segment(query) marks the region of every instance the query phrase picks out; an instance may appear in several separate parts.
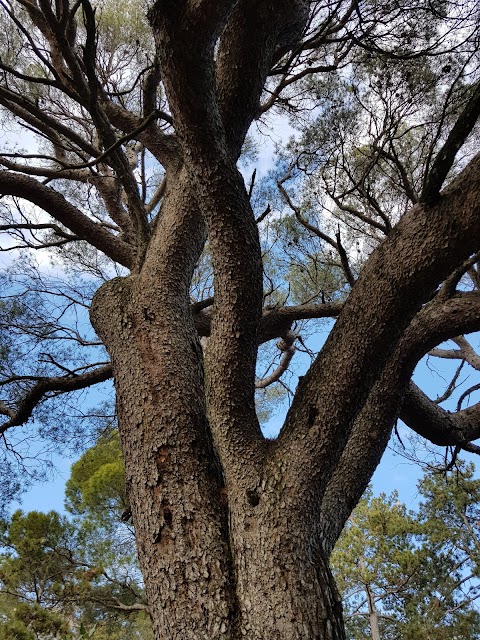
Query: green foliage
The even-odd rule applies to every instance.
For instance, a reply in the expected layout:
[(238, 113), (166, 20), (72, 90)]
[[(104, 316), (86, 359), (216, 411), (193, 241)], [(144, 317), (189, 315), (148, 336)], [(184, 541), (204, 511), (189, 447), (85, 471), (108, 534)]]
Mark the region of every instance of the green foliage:
[(123, 464), (118, 431), (115, 430), (100, 438), (94, 447), (88, 449), (72, 467), (70, 477), (66, 485), (66, 506), (71, 513), (78, 514), (87, 512), (92, 516), (102, 519), (108, 514), (108, 518), (115, 516), (119, 519), (128, 506), (126, 495)]
[(5, 620), (0, 629), (0, 640), (37, 640), (40, 638), (43, 640), (55, 640), (62, 636), (66, 637), (68, 633), (68, 622), (64, 616), (49, 610), (37, 604), (17, 603), (14, 608), (10, 617)]
[(473, 466), (461, 465), (458, 475), (445, 478), (441, 473), (429, 472), (419, 484), (420, 494), (425, 497), (417, 512), (408, 511), (399, 501), (396, 493), (374, 497), (369, 490), (354, 511), (332, 555), (332, 563), (337, 582), (345, 600), (348, 637), (352, 640), (361, 640), (370, 634), (369, 614), (373, 612), (377, 616), (379, 629), (383, 639), (426, 640), (469, 639), (480, 638), (480, 617), (474, 603), (480, 593), (478, 563), (480, 532), (479, 510), (480, 502), (480, 481), (473, 479)]
[(70, 611), (68, 583), (76, 572), (76, 567), (72, 562), (69, 541), (73, 533), (73, 527), (57, 513), (52, 511), (48, 513), (32, 512), (25, 514), (21, 511), (16, 511), (9, 521), (2, 520), (0, 546), (5, 550), (0, 556), (0, 585), (1, 593), (9, 595), (10, 599), (3, 599), (2, 604), (11, 604), (2, 613), (5, 619), (0, 632), (0, 638), (56, 638), (58, 634), (68, 632), (67, 616)]
[(93, 637), (96, 630), (96, 625), (93, 625), (88, 631), (84, 625), (83, 622), (80, 626), (79, 633), (80, 638), (89, 638)]
[[(267, 252), (264, 261), (264, 267), (269, 289), (267, 300), (270, 305), (284, 304), (286, 299), (291, 304), (302, 304), (313, 301), (320, 302), (340, 301), (345, 295), (344, 276), (338, 262), (334, 259), (331, 247), (322, 242), (296, 220), (295, 216), (287, 214), (271, 221), (268, 230), (269, 243), (275, 247)], [(324, 232), (329, 231), (314, 213), (312, 204), (305, 201), (301, 219)], [(276, 205), (282, 207), (281, 202)]]
[(146, 3), (140, 2), (133, 3), (126, 0), (112, 2), (111, 0), (100, 0), (97, 4), (98, 17), (102, 39), (101, 43), (109, 53), (119, 50), (130, 51), (141, 48), (151, 51), (151, 44), (150, 31), (146, 17)]
[[(18, 356), (18, 350), (15, 349), (14, 338), (15, 332), (12, 336), (12, 330), (17, 324), (20, 319), (25, 318), (28, 313), (26, 307), (19, 301), (14, 299), (12, 300), (0, 300), (0, 375), (4, 376), (8, 374), (9, 368), (9, 362), (11, 357)], [(4, 283), (0, 281), (0, 285)]]
[(130, 575), (126, 569), (132, 562), (131, 555), (117, 557), (118, 550), (107, 540), (97, 546), (97, 539), (80, 520), (71, 521), (55, 512), (44, 513), (16, 511), (10, 519), (1, 521), (0, 584), (0, 639), (51, 640), (93, 637), (97, 640), (151, 640), (151, 630), (145, 613), (134, 606), (142, 602), (141, 587), (135, 582), (136, 566), (130, 566)]
[(69, 541), (74, 532), (72, 526), (56, 512), (52, 511), (48, 513), (32, 512), (25, 514), (19, 510), (12, 515), (10, 522), (3, 521), (0, 545), (7, 550), (1, 559), (0, 578), (2, 583), (9, 591), (21, 589), (25, 594), (35, 594), (36, 600), (54, 603), (62, 588), (61, 580), (72, 568), (70, 558)]
[[(92, 564), (109, 567), (109, 571), (118, 578), (125, 575), (134, 576), (135, 583), (139, 580), (137, 567), (133, 531), (128, 521), (130, 512), (125, 487), (125, 476), (118, 431), (112, 429), (99, 438), (96, 444), (85, 452), (76, 463), (72, 465), (70, 477), (66, 484), (66, 509), (75, 516), (78, 537), (86, 559)], [(125, 593), (128, 601), (130, 596)]]

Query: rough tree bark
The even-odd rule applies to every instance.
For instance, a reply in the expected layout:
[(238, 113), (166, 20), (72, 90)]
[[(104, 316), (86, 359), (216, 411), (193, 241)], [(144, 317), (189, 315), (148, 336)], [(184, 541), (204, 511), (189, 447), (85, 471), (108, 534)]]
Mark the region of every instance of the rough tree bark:
[[(328, 567), (328, 557), (348, 516), (368, 484), (400, 411), (411, 427), (448, 443), (462, 444), (478, 436), (478, 408), (451, 419), (408, 386), (414, 366), (423, 355), (446, 338), (480, 329), (479, 292), (434, 293), (480, 246), (480, 156), (473, 160), (441, 195), (438, 175), (447, 175), (452, 157), (435, 167), (435, 183), (371, 255), (345, 304), (262, 311), (262, 268), (258, 230), (243, 180), (235, 166), (250, 123), (259, 115), (261, 93), (271, 66), (299, 44), (308, 19), (309, 3), (302, 0), (158, 0), (148, 14), (156, 43), (156, 61), (149, 80), (164, 85), (176, 137), (164, 135), (153, 121), (138, 119), (103, 93), (94, 73), (95, 31), (93, 10), (86, 0), (82, 4), (87, 34), (82, 61), (77, 61), (66, 3), (57, 3), (57, 16), (46, 2), (36, 3), (21, 2), (52, 49), (53, 82), (91, 114), (103, 147), (111, 150), (111, 168), (122, 184), (127, 208), (114, 209), (107, 181), (101, 182), (106, 208), (122, 233), (117, 235), (87, 217), (48, 186), (8, 165), (0, 173), (0, 191), (34, 202), (75, 234), (130, 270), (130, 275), (105, 283), (94, 296), (90, 319), (111, 357), (111, 369), (99, 369), (98, 382), (113, 373), (128, 492), (150, 613), (157, 640), (240, 640), (341, 640), (344, 636), (341, 601)], [(338, 316), (338, 320), (318, 358), (300, 384), (278, 440), (269, 442), (261, 434), (254, 403), (256, 353), (260, 342), (285, 335), (295, 318)], [(161, 210), (151, 227), (120, 145), (115, 146), (112, 130), (133, 134), (165, 167), (166, 177)], [(215, 296), (211, 310), (194, 309), (189, 298), (192, 275), (208, 236), (213, 263)], [(17, 411), (0, 407), (8, 419), (1, 432), (27, 420), (40, 396), (51, 389), (78, 389), (91, 383), (91, 378), (54, 379), (31, 392)], [(47, 135), (55, 125), (7, 87), (0, 91), (0, 103)], [(324, 41), (344, 24), (353, 10), (350, 5), (335, 27), (332, 16), (319, 32)], [(154, 113), (155, 100), (145, 91), (144, 117)], [(56, 133), (80, 147), (75, 132), (64, 129)], [(198, 336), (209, 336), (203, 352)], [(101, 154), (88, 146), (87, 157)]]

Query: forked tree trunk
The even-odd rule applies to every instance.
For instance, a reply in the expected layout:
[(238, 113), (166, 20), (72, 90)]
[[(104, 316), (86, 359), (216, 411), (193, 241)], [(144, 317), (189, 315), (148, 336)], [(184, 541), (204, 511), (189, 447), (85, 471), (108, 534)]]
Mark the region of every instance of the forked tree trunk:
[[(344, 636), (340, 602), (326, 559), (346, 519), (364, 490), (386, 445), (416, 362), (434, 346), (453, 336), (478, 329), (478, 301), (455, 289), (469, 259), (480, 250), (480, 155), (470, 163), (440, 196), (439, 190), (457, 152), (478, 118), (478, 92), (474, 91), (430, 168), (424, 195), (367, 260), (319, 357), (299, 384), (278, 441), (270, 444), (263, 439), (255, 411), (254, 384), (263, 305), (262, 258), (259, 233), (244, 181), (235, 166), (251, 122), (262, 112), (262, 95), (269, 73), (282, 74), (279, 89), (288, 87), (291, 63), (306, 69), (308, 51), (335, 42), (356, 6), (355, 2), (341, 18), (340, 7), (326, 8), (326, 22), (316, 31), (321, 15), (308, 0), (155, 0), (148, 14), (156, 44), (154, 65), (136, 78), (142, 89), (142, 117), (134, 116), (100, 86), (103, 75), (95, 76), (96, 14), (89, 2), (76, 3), (67, 17), (68, 2), (57, 3), (55, 15), (47, 2), (20, 2), (48, 45), (46, 86), (57, 87), (93, 117), (81, 126), (86, 139), (60, 122), (58, 127), (29, 100), (9, 89), (1, 104), (53, 143), (63, 172), (63, 147), (95, 160), (72, 168), (74, 180), (84, 180), (76, 170), (98, 165), (89, 176), (115, 222), (114, 231), (93, 220), (51, 188), (23, 172), (21, 164), (0, 172), (1, 194), (24, 198), (44, 209), (73, 234), (66, 241), (82, 239), (133, 271), (129, 277), (115, 279), (102, 286), (92, 302), (91, 321), (110, 354), (116, 388), (118, 421), (139, 556), (155, 635), (158, 640), (341, 640)], [(138, 138), (165, 167), (161, 206), (152, 223), (135, 184), (135, 175), (119, 146)], [(215, 291), (205, 361), (190, 309), (190, 284), (208, 232)], [(468, 409), (444, 431), (445, 412), (428, 401), (423, 405), (410, 394), (409, 421), (424, 423), (419, 432), (432, 433), (432, 415), (439, 423), (433, 429), (442, 444), (462, 445), (475, 438), (478, 409)], [(75, 15), (81, 5), (86, 28), (85, 47), (72, 34)], [(15, 416), (4, 406), (11, 427), (27, 421), (29, 401)], [(156, 111), (160, 76), (169, 113)], [(156, 116), (172, 124), (175, 134), (164, 134)], [(58, 390), (64, 392), (75, 376), (64, 376)], [(47, 166), (45, 176), (68, 177)], [(35, 176), (43, 176), (43, 168), (31, 166)], [(107, 202), (116, 189), (113, 212)], [(338, 236), (339, 257), (345, 253)], [(458, 314), (459, 299), (467, 308)]]
[(92, 319), (111, 356), (114, 369), (119, 426), (125, 461), (127, 485), (132, 509), (138, 550), (155, 636), (159, 640), (206, 640), (247, 638), (253, 640), (338, 640), (344, 638), (340, 601), (330, 572), (321, 552), (315, 511), (307, 502), (302, 510), (293, 512), (286, 505), (300, 500), (286, 500), (288, 489), (281, 473), (249, 490), (247, 478), (241, 477), (226, 488), (223, 484), (221, 469), (214, 452), (203, 401), (202, 356), (192, 322), (183, 314), (182, 305), (171, 298), (160, 314), (153, 311), (161, 296), (161, 277), (148, 293), (140, 276), (108, 282), (96, 295), (92, 309)]

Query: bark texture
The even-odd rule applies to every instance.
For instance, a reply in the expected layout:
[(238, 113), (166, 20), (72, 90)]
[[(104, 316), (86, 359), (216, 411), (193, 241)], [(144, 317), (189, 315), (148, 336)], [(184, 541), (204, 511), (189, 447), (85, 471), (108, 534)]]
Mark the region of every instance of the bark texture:
[[(189, 207), (189, 186), (185, 174), (176, 177), (184, 189), (175, 189), (166, 196), (164, 212), (145, 260), (141, 274), (111, 281), (98, 290), (92, 308), (92, 321), (111, 354), (117, 397), (117, 412), (125, 459), (126, 477), (139, 553), (154, 629), (158, 637), (210, 638), (229, 637), (231, 624), (231, 611), (228, 594), (230, 587), (230, 560), (228, 547), (226, 506), (222, 498), (223, 485), (221, 471), (214, 454), (205, 414), (201, 349), (188, 304), (188, 289), (192, 272), (204, 242), (203, 225), (195, 208)], [(179, 268), (178, 261), (187, 258), (190, 272)]]

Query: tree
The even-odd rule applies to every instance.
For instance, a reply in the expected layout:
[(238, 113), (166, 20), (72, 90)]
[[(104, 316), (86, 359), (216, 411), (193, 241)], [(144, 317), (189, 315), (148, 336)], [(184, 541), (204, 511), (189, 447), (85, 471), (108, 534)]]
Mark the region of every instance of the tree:
[(436, 638), (476, 638), (480, 636), (480, 618), (475, 603), (478, 598), (478, 551), (476, 547), (478, 532), (478, 481), (472, 479), (473, 467), (460, 464), (456, 473), (446, 477), (437, 470), (427, 472), (419, 484), (420, 494), (426, 500), (420, 503), (418, 512), (408, 512), (396, 493), (374, 497), (369, 490), (351, 515), (332, 555), (332, 564), (338, 585), (345, 598), (347, 621), (347, 637), (352, 639), (370, 637), (374, 640), (396, 638)]
[(131, 553), (120, 554), (113, 544), (104, 538), (101, 544), (81, 519), (71, 521), (53, 511), (48, 513), (16, 511), (9, 520), (2, 521), (0, 564), (0, 615), (2, 620), (0, 638), (55, 639), (66, 640), (81, 634), (81, 629), (95, 629), (95, 638), (118, 640), (129, 638), (147, 640), (151, 637), (142, 596), (142, 590), (138, 583), (138, 572)]
[(10, 638), (15, 634), (29, 638), (69, 640), (90, 632), (95, 639), (123, 640), (128, 639), (148, 640), (152, 637), (135, 550), (134, 536), (123, 511), (124, 489), (124, 474), (117, 432), (106, 434), (74, 464), (66, 489), (66, 505), (71, 517), (62, 516), (54, 511), (48, 513), (16, 511), (11, 517), (0, 522), (3, 532), (0, 541), (0, 616), (2, 620), (1, 638)]
[[(46, 514), (34, 512), (25, 515), (20, 511), (16, 511), (9, 522), (2, 522), (2, 533), (1, 546), (3, 550), (0, 562), (0, 591), (3, 603), (1, 637), (5, 639), (15, 637), (26, 638), (33, 640), (38, 637), (55, 638), (68, 634), (69, 629), (69, 614), (72, 615), (72, 609), (66, 594), (68, 578), (76, 568), (72, 561), (67, 540), (72, 536), (72, 528), (54, 512)], [(61, 601), (64, 606), (64, 611), (60, 611), (58, 606)]]
[[(45, 332), (32, 322), (24, 324), (26, 339), (2, 386), (3, 436), (38, 432), (58, 444), (92, 435), (67, 417), (74, 397), (113, 376), (128, 495), (153, 629), (157, 638), (344, 638), (340, 601), (328, 564), (329, 553), (380, 459), (397, 418), (439, 445), (474, 450), (479, 427), (477, 403), (449, 414), (409, 382), (416, 364), (427, 353), (453, 337), (460, 348), (435, 353), (477, 365), (472, 345), (463, 336), (479, 329), (480, 159), (473, 151), (479, 110), (477, 8), (473, 2), (330, 3), (291, 1), (159, 0), (147, 9), (118, 3), (20, 0), (3, 4), (0, 102), (5, 129), (26, 131), (29, 139), (7, 138), (1, 155), (2, 231), (10, 236), (5, 248), (30, 256), (11, 268), (8, 295), (37, 300), (32, 310)], [(275, 383), (288, 366), (301, 339), (296, 321), (337, 318), (326, 342), (296, 387), (282, 431), (273, 442), (263, 437), (256, 414), (254, 385)], [(275, 171), (264, 185), (246, 184), (236, 165), (252, 121), (266, 122), (273, 113), (287, 114), (306, 134), (283, 151)], [(281, 362), (261, 381), (255, 380), (258, 346), (277, 339)], [(195, 298), (196, 267), (211, 264), (203, 289), (213, 288), (213, 297)], [(44, 250), (53, 267), (42, 274), (30, 254)], [(88, 306), (92, 325), (109, 355), (83, 325)], [(105, 414), (84, 410), (98, 427)], [(282, 236), (282, 220), (298, 234)], [(288, 287), (301, 274), (308, 286)]]

